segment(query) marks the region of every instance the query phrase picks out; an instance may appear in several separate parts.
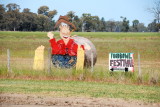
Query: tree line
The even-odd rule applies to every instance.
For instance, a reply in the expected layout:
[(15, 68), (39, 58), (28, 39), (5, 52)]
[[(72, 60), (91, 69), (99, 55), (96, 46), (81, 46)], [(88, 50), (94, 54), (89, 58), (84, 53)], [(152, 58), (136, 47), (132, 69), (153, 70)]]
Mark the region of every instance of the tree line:
[[(48, 6), (40, 6), (37, 11), (37, 13), (35, 13), (31, 12), (29, 8), (24, 8), (21, 13), (20, 10), (20, 6), (14, 3), (10, 3), (5, 6), (2, 4), (0, 4), (0, 30), (3, 31), (48, 31), (57, 30), (59, 29), (54, 29), (55, 22), (54, 18), (56, 14), (57, 16), (57, 10), (50, 10)], [(111, 20), (105, 21), (104, 17), (100, 18), (99, 16), (94, 16), (89, 13), (84, 13), (80, 16), (82, 17), (77, 16), (74, 11), (70, 11), (66, 13), (72, 23), (75, 24), (77, 33), (78, 32), (124, 32), (156, 32), (158, 31), (160, 26), (159, 21), (158, 24), (156, 19), (152, 22), (146, 27), (143, 23), (139, 22), (140, 21), (136, 19), (132, 21), (132, 25), (130, 27), (129, 23), (130, 23), (128, 19), (125, 17), (120, 16), (122, 20), (121, 21), (117, 21)]]

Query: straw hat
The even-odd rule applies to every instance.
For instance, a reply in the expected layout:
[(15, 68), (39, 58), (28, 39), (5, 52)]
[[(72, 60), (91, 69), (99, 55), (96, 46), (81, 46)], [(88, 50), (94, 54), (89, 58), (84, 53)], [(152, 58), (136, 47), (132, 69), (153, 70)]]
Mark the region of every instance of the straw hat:
[(54, 28), (57, 28), (62, 22), (65, 23), (71, 27), (71, 29), (76, 30), (76, 29), (75, 25), (69, 22), (69, 18), (66, 16), (60, 16), (57, 22), (56, 23)]

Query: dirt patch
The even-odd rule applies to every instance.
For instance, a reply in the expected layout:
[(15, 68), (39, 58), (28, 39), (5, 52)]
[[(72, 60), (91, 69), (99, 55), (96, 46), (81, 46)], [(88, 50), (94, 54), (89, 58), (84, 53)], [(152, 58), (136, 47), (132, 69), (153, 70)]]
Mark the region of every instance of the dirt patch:
[(138, 101), (126, 100), (122, 99), (110, 98), (96, 98), (78, 97), (60, 97), (42, 96), (37, 95), (21, 94), (13, 94), (4, 93), (0, 94), (0, 106), (3, 107), (45, 107), (49, 106), (56, 107), (71, 107), (69, 106), (76, 107), (160, 107), (160, 103), (146, 103)]

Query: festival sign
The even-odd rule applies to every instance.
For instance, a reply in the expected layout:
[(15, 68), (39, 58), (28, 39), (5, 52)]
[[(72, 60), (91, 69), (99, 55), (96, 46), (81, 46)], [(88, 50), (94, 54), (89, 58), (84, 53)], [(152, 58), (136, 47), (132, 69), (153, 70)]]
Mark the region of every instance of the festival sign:
[(123, 71), (128, 72), (129, 71), (134, 72), (134, 60), (133, 55), (135, 54), (131, 53), (109, 53), (109, 70), (112, 71)]

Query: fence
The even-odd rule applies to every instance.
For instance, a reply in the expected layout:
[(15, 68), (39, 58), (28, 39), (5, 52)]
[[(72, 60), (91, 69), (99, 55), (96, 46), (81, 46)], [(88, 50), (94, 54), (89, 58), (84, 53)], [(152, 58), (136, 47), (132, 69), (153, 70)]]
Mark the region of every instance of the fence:
[[(35, 50), (35, 48), (31, 48), (27, 49), (24, 47), (22, 50), (22, 47), (19, 51), (19, 49), (1, 49), (0, 52), (0, 69), (2, 72), (3, 68), (6, 68), (8, 72), (9, 73), (16, 71), (14, 70), (19, 70), (23, 72), (23, 70), (29, 70), (34, 71), (33, 69)], [(159, 81), (160, 73), (159, 74), (160, 65), (159, 67), (159, 62), (155, 62), (153, 65), (153, 62), (147, 61), (146, 62), (144, 61), (140, 62), (140, 55), (138, 52), (135, 58), (134, 56), (135, 61), (134, 62), (135, 72), (137, 73), (137, 77), (140, 78), (144, 77), (142, 78), (149, 80), (149, 81), (155, 77), (154, 79), (157, 83)], [(93, 62), (91, 65), (92, 67), (90, 68), (89, 68), (88, 72), (108, 72), (108, 56), (106, 53), (106, 59), (98, 59), (97, 63), (96, 64), (93, 70)], [(52, 72), (56, 72), (57, 68), (56, 70), (55, 68), (51, 62), (51, 49), (49, 48), (45, 48), (44, 51), (44, 71), (49, 73)], [(102, 74), (98, 73), (92, 73), (92, 74), (97, 76), (97, 78), (100, 78), (96, 75), (102, 75)], [(67, 71), (64, 69), (60, 70), (63, 71)], [(108, 75), (106, 78), (110, 79), (109, 78)], [(93, 58), (93, 55), (90, 56)], [(104, 73), (103, 76), (105, 76), (105, 74)], [(143, 73), (146, 72), (145, 74)]]
[[(8, 50), (1, 50), (1, 54), (0, 56), (1, 58), (0, 63), (1, 67), (5, 67), (5, 66), (7, 67), (7, 71), (10, 73), (12, 72), (12, 68), (15, 69), (22, 69), (20, 70), (25, 69), (30, 69), (28, 70), (34, 69), (34, 60), (36, 52), (36, 50), (32, 49), (26, 50), (28, 51), (24, 50), (10, 49), (6, 49)], [(47, 48), (47, 50), (46, 48), (43, 54), (44, 54), (44, 68), (43, 70), (49, 73), (50, 71), (51, 73), (51, 67), (52, 69), (54, 68), (51, 63), (51, 48)], [(93, 63), (93, 53), (91, 53), (91, 70), (89, 71), (93, 72), (94, 68)], [(43, 59), (38, 60), (40, 61)], [(44, 49), (39, 49), (42, 50)], [(6, 51), (6, 54), (5, 52)]]

